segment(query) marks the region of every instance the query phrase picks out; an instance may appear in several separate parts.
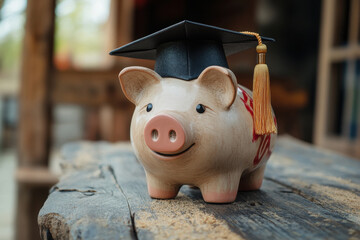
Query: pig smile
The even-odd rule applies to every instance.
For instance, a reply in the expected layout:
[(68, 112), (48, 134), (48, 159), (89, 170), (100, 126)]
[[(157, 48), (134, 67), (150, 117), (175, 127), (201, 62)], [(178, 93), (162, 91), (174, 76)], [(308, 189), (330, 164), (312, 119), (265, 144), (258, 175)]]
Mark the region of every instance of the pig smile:
[(153, 152), (163, 157), (172, 157), (181, 156), (179, 155), (183, 154), (192, 148), (195, 144), (194, 142), (193, 144), (188, 147), (188, 148), (181, 152), (173, 154), (166, 154), (154, 151)]

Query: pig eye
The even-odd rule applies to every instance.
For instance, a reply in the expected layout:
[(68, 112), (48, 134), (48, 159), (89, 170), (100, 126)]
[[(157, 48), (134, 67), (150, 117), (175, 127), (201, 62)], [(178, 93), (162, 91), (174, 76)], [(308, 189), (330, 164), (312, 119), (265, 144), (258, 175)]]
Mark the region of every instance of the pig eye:
[(201, 114), (205, 112), (205, 108), (202, 104), (198, 104), (196, 107), (196, 111)]
[(153, 107), (152, 103), (149, 103), (147, 106), (146, 111), (149, 112), (151, 111)]

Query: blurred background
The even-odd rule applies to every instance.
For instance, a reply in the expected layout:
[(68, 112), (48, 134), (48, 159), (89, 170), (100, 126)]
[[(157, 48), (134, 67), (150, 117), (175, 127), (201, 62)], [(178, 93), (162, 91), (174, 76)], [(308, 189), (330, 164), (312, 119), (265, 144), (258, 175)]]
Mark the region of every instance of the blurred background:
[[(36, 218), (50, 188), (57, 180), (56, 160), (59, 148), (66, 142), (80, 140), (97, 140), (116, 141), (129, 140), (129, 127), (133, 106), (123, 96), (117, 78), (119, 71), (126, 66), (139, 65), (153, 68), (154, 62), (109, 56), (108, 51), (185, 19), (238, 31), (255, 31), (264, 36), (275, 38), (276, 42), (268, 45), (267, 63), (270, 69), (273, 107), (276, 113), (280, 134), (288, 134), (318, 146), (338, 151), (360, 159), (360, 8), (360, 0), (287, 1), (283, 0), (176, 0), (170, 1), (156, 0), (0, 0), (0, 239), (39, 239)], [(239, 83), (251, 89), (253, 69), (256, 63), (255, 49), (251, 49), (228, 58), (230, 68), (236, 74)]]

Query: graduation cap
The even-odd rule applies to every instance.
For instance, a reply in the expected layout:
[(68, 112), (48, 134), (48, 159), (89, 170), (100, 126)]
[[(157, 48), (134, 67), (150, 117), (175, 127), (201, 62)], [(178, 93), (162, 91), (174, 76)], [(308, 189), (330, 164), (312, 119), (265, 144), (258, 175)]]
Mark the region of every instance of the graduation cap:
[[(258, 44), (257, 38), (251, 35), (203, 24), (185, 20), (127, 44), (116, 49), (110, 52), (110, 55), (123, 56), (125, 57), (156, 60), (154, 70), (162, 77), (172, 77), (184, 80), (192, 80), (197, 78), (206, 67), (214, 65), (221, 66), (228, 68), (226, 56), (254, 47)], [(263, 37), (262, 41), (273, 41), (273, 39)]]
[[(265, 58), (266, 46), (261, 42), (275, 41), (270, 38), (260, 37), (259, 34), (248, 32), (238, 32), (186, 20), (180, 22), (120, 47), (110, 52), (110, 55), (120, 56), (134, 58), (155, 60), (155, 70), (161, 77), (171, 77), (181, 79), (186, 81), (196, 79), (201, 73), (206, 68), (214, 65), (228, 68), (226, 57), (231, 55), (258, 45), (257, 50), (259, 54), (258, 59), (259, 64), (255, 67), (254, 81), (254, 118), (255, 130), (257, 134), (264, 134), (276, 132), (276, 128), (274, 122), (271, 111), (270, 100), (270, 91), (267, 68), (265, 64)], [(272, 121), (271, 128), (267, 127), (269, 121)], [(260, 89), (261, 93), (257, 94), (255, 89)], [(265, 65), (266, 69), (262, 66), (258, 65)]]

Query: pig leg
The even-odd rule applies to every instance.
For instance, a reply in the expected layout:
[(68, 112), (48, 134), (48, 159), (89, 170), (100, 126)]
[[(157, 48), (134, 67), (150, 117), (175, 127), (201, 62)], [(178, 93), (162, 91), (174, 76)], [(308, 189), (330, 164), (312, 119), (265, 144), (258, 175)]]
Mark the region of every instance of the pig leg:
[(248, 173), (241, 177), (239, 187), (239, 191), (248, 191), (257, 190), (261, 187), (264, 175), (264, 173), (266, 165), (264, 164), (257, 169), (249, 173)]
[(175, 198), (177, 195), (180, 188), (180, 185), (172, 184), (167, 183), (162, 181), (162, 180), (155, 177), (149, 174), (146, 174), (148, 190), (150, 197), (160, 199), (166, 199)]
[(199, 186), (204, 200), (205, 202), (214, 203), (227, 203), (232, 202), (236, 199), (241, 172), (235, 172), (222, 174), (217, 176), (213, 176), (208, 179), (204, 183)]

